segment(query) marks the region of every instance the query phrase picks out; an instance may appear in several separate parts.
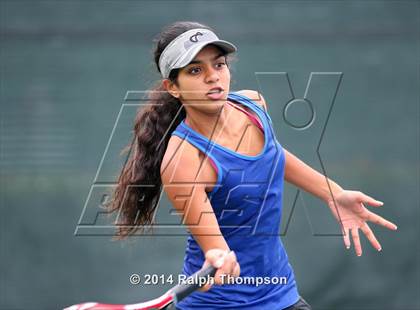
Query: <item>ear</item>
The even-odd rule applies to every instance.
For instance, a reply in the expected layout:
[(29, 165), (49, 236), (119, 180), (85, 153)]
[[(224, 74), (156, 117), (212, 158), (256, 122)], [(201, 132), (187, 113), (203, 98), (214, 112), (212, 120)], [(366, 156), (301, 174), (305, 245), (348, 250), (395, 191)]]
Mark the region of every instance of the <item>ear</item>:
[(168, 79), (164, 79), (163, 81), (163, 85), (167, 92), (169, 92), (173, 97), (178, 98), (180, 97), (180, 93), (178, 88), (177, 85)]

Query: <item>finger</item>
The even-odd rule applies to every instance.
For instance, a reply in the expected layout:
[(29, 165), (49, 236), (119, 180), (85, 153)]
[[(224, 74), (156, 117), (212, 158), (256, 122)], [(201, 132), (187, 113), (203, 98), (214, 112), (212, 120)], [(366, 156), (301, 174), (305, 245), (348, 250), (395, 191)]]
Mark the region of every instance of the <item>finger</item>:
[(226, 283), (229, 279), (229, 276), (232, 276), (236, 265), (237, 263), (236, 256), (234, 252), (235, 251), (230, 251), (228, 254), (221, 258), (223, 260), (223, 264), (218, 270), (218, 271), (215, 276), (216, 282), (218, 284), (222, 284)]
[(232, 274), (237, 263), (236, 255), (235, 255), (234, 251), (231, 251), (225, 258), (225, 262), (222, 268), (225, 272), (227, 274)]
[(366, 222), (361, 228), (360, 228), (372, 245), (377, 251), (381, 251), (381, 249), (382, 249), (380, 244), (376, 238), (374, 234)]
[(350, 240), (349, 232), (349, 228), (344, 228), (343, 230), (342, 228), (343, 234), (343, 238), (346, 249), (349, 249), (351, 245)]
[(362, 249), (361, 245), (360, 240), (358, 229), (359, 228), (355, 228), (351, 229), (351, 230), (353, 242), (355, 249), (356, 254), (357, 256), (361, 256), (362, 254)]
[(214, 283), (218, 285), (221, 285), (225, 283), (228, 279), (227, 280), (227, 275), (222, 269), (218, 269), (214, 277)]
[(389, 221), (374, 213), (369, 211), (367, 218), (367, 220), (374, 223), (385, 227), (392, 230), (397, 230), (397, 225)]
[(235, 277), (239, 277), (240, 275), (240, 266), (237, 262), (236, 264), (233, 272), (233, 276)]
[(371, 197), (361, 192), (360, 191), (361, 202), (365, 203), (372, 206), (379, 207), (383, 205), (383, 202), (382, 202)]
[(206, 284), (196, 290), (200, 291), (205, 292), (209, 290), (210, 289), (212, 285), (209, 283), (207, 284)]

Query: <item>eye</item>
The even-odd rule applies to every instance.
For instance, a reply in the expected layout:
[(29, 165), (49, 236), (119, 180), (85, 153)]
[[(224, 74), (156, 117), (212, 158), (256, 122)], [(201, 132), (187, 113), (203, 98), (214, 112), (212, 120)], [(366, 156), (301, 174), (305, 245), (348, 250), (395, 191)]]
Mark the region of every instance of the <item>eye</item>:
[(188, 73), (193, 74), (197, 74), (199, 72), (200, 68), (198, 67), (194, 67), (190, 69), (189, 68)]
[(218, 65), (217, 66), (220, 68), (226, 65), (226, 63), (224, 62), (220, 62), (216, 64)]

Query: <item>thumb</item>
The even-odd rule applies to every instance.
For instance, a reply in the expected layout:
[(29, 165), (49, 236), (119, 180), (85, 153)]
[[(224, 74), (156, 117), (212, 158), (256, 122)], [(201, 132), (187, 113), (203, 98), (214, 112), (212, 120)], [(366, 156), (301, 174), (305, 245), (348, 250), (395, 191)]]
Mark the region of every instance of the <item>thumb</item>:
[[(210, 265), (210, 264), (216, 268), (220, 268), (223, 265), (225, 257), (226, 257), (229, 252), (229, 251), (218, 249), (212, 249), (207, 252), (206, 251), (205, 257), (206, 261), (205, 262), (206, 266)], [(206, 263), (208, 262), (208, 264), (207, 265)]]

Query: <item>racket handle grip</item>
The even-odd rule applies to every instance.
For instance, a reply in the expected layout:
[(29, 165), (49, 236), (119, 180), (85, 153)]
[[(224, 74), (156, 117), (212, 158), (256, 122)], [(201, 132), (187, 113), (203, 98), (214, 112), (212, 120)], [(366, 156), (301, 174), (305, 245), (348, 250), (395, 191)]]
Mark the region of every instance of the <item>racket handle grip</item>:
[[(180, 284), (176, 286), (172, 289), (174, 296), (175, 303), (177, 303), (202, 286), (207, 283), (202, 283), (203, 280), (214, 276), (217, 270), (216, 268), (210, 265), (205, 268), (199, 270), (188, 278), (186, 281), (187, 283)], [(192, 279), (193, 279), (192, 283), (188, 283), (188, 279)]]

